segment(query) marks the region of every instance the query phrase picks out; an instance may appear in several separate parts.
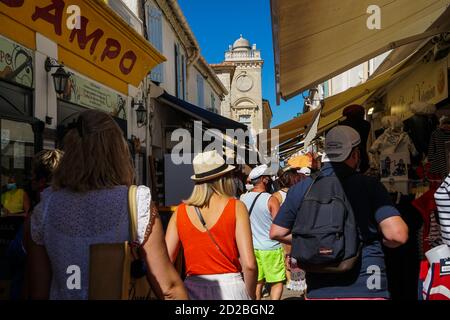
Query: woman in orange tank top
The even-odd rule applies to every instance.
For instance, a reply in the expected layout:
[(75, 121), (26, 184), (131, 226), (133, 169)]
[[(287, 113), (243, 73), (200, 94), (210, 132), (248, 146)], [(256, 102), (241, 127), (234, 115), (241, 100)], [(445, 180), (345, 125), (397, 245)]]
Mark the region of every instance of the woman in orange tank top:
[(248, 211), (243, 203), (233, 198), (234, 192), (234, 185), (230, 174), (234, 167), (226, 164), (224, 160), (214, 151), (208, 151), (195, 157), (193, 163), (195, 176), (191, 176), (195, 186), (190, 198), (178, 207), (177, 211), (172, 217), (166, 233), (166, 240), (169, 256), (175, 261), (181, 245), (183, 246), (186, 268), (186, 278), (185, 283), (190, 299), (197, 300), (246, 300), (255, 298), (257, 270), (253, 247)]

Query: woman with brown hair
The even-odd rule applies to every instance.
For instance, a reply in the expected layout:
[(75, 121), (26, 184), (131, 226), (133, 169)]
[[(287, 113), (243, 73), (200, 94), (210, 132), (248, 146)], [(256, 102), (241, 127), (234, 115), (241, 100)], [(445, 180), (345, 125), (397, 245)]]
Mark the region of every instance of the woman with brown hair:
[(166, 234), (166, 242), (171, 260), (175, 261), (181, 244), (182, 245), (186, 264), (186, 276), (185, 284), (191, 300), (242, 300), (255, 299), (257, 270), (253, 247), (249, 216), (245, 205), (240, 201), (234, 198), (235, 193), (233, 180), (231, 174), (235, 167), (226, 164), (224, 160), (214, 151), (208, 151), (195, 157), (193, 163), (195, 175), (190, 178), (195, 182), (194, 189), (189, 199), (179, 206), (176, 212), (171, 219)]
[(274, 193), (273, 196), (279, 201), (280, 205), (281, 206), (286, 198), (287, 193), (290, 187), (302, 180), (302, 175), (298, 173), (296, 169), (289, 169), (287, 170), (282, 172), (279, 178), (280, 190)]
[[(73, 129), (69, 130), (64, 141), (64, 156), (54, 173), (52, 186), (44, 191), (40, 202), (34, 210), (31, 220), (31, 235), (30, 262), (31, 274), (36, 275), (31, 279), (30, 290), (32, 299), (89, 299), (89, 260), (90, 246), (94, 244), (122, 243), (130, 240), (128, 204), (128, 190), (134, 181), (134, 172), (128, 147), (121, 130), (112, 117), (105, 113), (93, 110), (81, 112)], [(158, 215), (151, 215), (151, 197), (149, 187), (139, 186), (137, 192), (137, 238), (142, 256), (146, 263), (148, 276), (152, 289), (159, 298), (178, 299), (186, 299), (187, 295), (181, 279), (171, 263), (165, 246), (162, 226)], [(79, 281), (74, 280), (69, 289), (68, 283), (73, 270), (78, 270)]]

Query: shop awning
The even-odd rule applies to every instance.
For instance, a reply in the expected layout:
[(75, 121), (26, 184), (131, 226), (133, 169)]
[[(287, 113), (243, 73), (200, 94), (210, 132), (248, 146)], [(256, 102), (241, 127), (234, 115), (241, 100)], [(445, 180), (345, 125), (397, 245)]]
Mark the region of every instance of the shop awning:
[(378, 90), (399, 78), (401, 76), (411, 71), (413, 65), (406, 66), (410, 59), (410, 56), (392, 68), (360, 85), (351, 88), (339, 94), (330, 97), (326, 99), (320, 115), (320, 119), (317, 128), (317, 134), (322, 133), (335, 124), (343, 117), (342, 113), (344, 108), (349, 105), (354, 104), (362, 105)]
[(160, 102), (164, 103), (188, 115), (194, 119), (201, 121), (208, 127), (215, 128), (224, 131), (227, 129), (240, 129), (247, 130), (247, 126), (245, 125), (204, 109), (188, 102), (178, 98), (165, 92), (157, 98)]
[(245, 133), (248, 126), (204, 109), (164, 92), (164, 93), (157, 98), (158, 101), (171, 107), (187, 115), (193, 119), (203, 122), (203, 135), (207, 129), (217, 129), (222, 132), (222, 136), (217, 136), (218, 133), (213, 132), (209, 132), (211, 135), (224, 140), (223, 150), (227, 157), (240, 157), (247, 163), (261, 161), (262, 157), (256, 148), (256, 145), (243, 144), (239, 141), (235, 140), (236, 136), (230, 136), (226, 135), (226, 129), (234, 129), (232, 130), (242, 129)]
[[(376, 0), (340, 1), (318, 0), (314, 1), (300, 0), (271, 0), (272, 17), (276, 72), (277, 90), (278, 98), (288, 99), (365, 61), (377, 55), (399, 46), (419, 40), (441, 32), (442, 26), (433, 24), (439, 17), (450, 12), (448, 8), (450, 0)], [(368, 29), (367, 24), (373, 13), (367, 13), (369, 8), (375, 7), (380, 8), (381, 29)]]
[[(325, 100), (325, 104), (321, 113), (321, 119), (319, 122), (319, 128), (326, 126), (329, 122), (333, 122), (339, 120), (342, 114), (342, 109), (346, 106), (352, 103), (361, 104), (366, 101), (375, 90), (385, 83), (379, 80), (374, 83), (369, 81), (362, 85), (350, 89), (340, 94), (330, 97)], [(278, 130), (280, 149), (280, 151), (286, 150), (299, 141), (298, 138), (313, 129), (311, 127), (319, 110), (314, 110), (306, 113), (273, 128), (270, 131)], [(388, 79), (391, 77), (384, 76)]]
[[(280, 152), (289, 149), (299, 141), (301, 134), (303, 139), (307, 135), (314, 137), (336, 124), (342, 117), (342, 112), (345, 107), (352, 104), (363, 104), (379, 89), (411, 70), (412, 66), (404, 67), (409, 61), (412, 55), (387, 71), (371, 79), (360, 85), (351, 88), (339, 94), (326, 98), (322, 110), (317, 110), (311, 111), (278, 126), (274, 128), (279, 130)], [(314, 125), (315, 115), (320, 111), (320, 120)]]
[(289, 140), (295, 138), (304, 133), (310, 123), (312, 122), (315, 111), (310, 111), (284, 123), (269, 130), (269, 135), (268, 140), (271, 140), (271, 136), (275, 136), (274, 135), (273, 131), (278, 130), (278, 134), (279, 144), (283, 144)]
[(282, 161), (287, 159), (291, 156), (297, 152), (302, 150), (304, 147), (304, 142), (300, 142), (284, 150), (279, 152), (280, 160), (282, 160)]

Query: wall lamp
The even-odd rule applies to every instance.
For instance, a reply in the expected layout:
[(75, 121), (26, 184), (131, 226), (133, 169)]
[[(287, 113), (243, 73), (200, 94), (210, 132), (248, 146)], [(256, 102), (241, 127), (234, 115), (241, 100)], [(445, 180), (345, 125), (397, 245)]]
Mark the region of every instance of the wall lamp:
[(134, 97), (131, 102), (131, 107), (134, 109), (136, 106), (137, 125), (139, 128), (147, 125), (147, 110), (144, 106), (144, 103), (141, 101), (135, 102)]
[(68, 80), (71, 74), (70, 73), (65, 71), (64, 66), (63, 64), (58, 64), (56, 60), (49, 57), (45, 60), (45, 68), (46, 72), (50, 72), (52, 68), (57, 68), (56, 72), (52, 74), (54, 85), (55, 90), (57, 94), (62, 95), (65, 91), (67, 86)]

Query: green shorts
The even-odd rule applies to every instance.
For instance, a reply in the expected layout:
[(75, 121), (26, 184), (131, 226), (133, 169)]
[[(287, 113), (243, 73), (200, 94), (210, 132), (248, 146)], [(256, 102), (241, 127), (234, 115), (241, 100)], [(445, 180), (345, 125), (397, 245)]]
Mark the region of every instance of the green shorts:
[(282, 282), (286, 280), (286, 273), (285, 266), (283, 249), (280, 248), (275, 250), (255, 250), (255, 255), (258, 267), (258, 282), (265, 280), (266, 283), (275, 283)]

